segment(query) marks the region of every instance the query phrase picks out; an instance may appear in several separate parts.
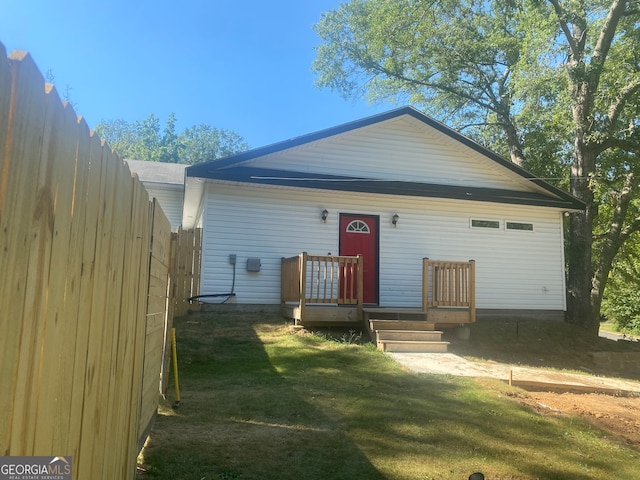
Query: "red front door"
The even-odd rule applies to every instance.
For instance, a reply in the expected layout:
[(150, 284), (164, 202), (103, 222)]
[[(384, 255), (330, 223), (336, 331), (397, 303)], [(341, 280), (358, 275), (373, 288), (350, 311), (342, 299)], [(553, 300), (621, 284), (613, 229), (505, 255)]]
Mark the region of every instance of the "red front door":
[(367, 215), (340, 214), (340, 255), (347, 256), (355, 256), (359, 254), (363, 255), (363, 303), (378, 304), (378, 231), (379, 217)]

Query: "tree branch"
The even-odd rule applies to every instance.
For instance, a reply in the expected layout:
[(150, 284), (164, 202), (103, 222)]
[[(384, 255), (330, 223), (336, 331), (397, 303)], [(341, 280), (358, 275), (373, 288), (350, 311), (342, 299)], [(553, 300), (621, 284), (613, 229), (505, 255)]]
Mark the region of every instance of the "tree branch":
[(614, 37), (620, 20), (624, 15), (627, 4), (627, 0), (614, 0), (610, 8), (604, 23), (601, 29), (591, 61), (596, 60), (599, 65), (603, 64), (606, 57), (611, 46), (612, 41)]
[(377, 63), (372, 62), (367, 65), (363, 65), (370, 70), (373, 70), (393, 78), (407, 83), (421, 86), (430, 89), (441, 91), (455, 95), (465, 99), (481, 107), (497, 113), (495, 106), (489, 103), (481, 101), (477, 98), (464, 90), (454, 88), (449, 85), (436, 82), (425, 81), (413, 78), (410, 78), (399, 72), (392, 71)]
[(549, 2), (553, 7), (555, 12), (558, 19), (559, 25), (567, 41), (572, 52), (572, 57), (578, 58), (581, 54), (578, 43), (574, 39), (569, 25), (565, 20), (567, 13), (561, 6), (558, 0), (549, 0)]
[(621, 88), (617, 97), (610, 106), (607, 113), (607, 118), (604, 127), (611, 134), (620, 115), (627, 102), (632, 96), (640, 91), (640, 76), (631, 81), (630, 83)]
[(611, 138), (611, 137), (602, 141), (593, 144), (594, 152), (598, 155), (607, 150), (613, 148), (619, 148), (625, 151), (636, 151), (640, 150), (640, 138), (638, 141), (625, 139)]

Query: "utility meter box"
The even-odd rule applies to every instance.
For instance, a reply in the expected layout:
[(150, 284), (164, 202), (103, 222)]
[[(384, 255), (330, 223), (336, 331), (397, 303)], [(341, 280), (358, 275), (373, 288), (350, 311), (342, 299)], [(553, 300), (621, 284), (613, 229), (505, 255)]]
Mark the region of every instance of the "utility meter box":
[(247, 271), (250, 272), (260, 272), (261, 268), (261, 262), (260, 258), (248, 258), (247, 261)]

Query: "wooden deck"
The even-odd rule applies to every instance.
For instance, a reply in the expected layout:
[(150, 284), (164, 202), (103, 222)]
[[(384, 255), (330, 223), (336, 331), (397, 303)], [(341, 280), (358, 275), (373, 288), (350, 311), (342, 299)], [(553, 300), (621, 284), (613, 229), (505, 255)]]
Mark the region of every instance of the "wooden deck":
[(422, 308), (364, 306), (362, 300), (362, 257), (326, 256), (303, 253), (295, 257), (282, 259), (281, 284), (281, 308), (283, 316), (294, 320), (296, 325), (311, 326), (350, 326), (366, 328), (380, 349), (387, 351), (446, 351), (446, 342), (441, 342), (442, 328), (456, 328), (475, 321), (475, 262), (446, 262), (423, 259)]
[(281, 300), (282, 312), (285, 317), (294, 319), (296, 324), (309, 325), (313, 324), (362, 323), (363, 293), (362, 256), (311, 255), (304, 252), (297, 256), (281, 259)]

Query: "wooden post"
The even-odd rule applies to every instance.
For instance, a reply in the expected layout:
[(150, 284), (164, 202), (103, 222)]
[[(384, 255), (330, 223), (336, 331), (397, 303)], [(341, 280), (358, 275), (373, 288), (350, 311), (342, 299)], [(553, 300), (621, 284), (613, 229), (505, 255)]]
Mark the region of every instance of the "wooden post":
[[(191, 297), (196, 296), (200, 294), (201, 267), (202, 253), (202, 228), (196, 228), (195, 231), (193, 255), (193, 267), (192, 288), (190, 294)], [(200, 311), (202, 305), (198, 302), (196, 302), (191, 305), (191, 311)]]
[(306, 276), (307, 256), (308, 256), (307, 252), (303, 252), (299, 257), (299, 264), (298, 268), (299, 276), (299, 294), (300, 316), (300, 321), (302, 322), (304, 318), (306, 297)]
[(469, 271), (469, 302), (470, 322), (476, 322), (476, 312), (475, 289), (475, 260), (470, 260), (469, 263), (470, 264)]
[(428, 305), (429, 283), (429, 258), (423, 258), (422, 288), (422, 308), (425, 315), (426, 320), (428, 309)]
[(286, 266), (285, 257), (281, 257), (280, 281), (281, 287), (280, 286), (281, 298), (281, 314), (284, 314), (285, 310), (285, 288), (287, 288), (288, 276), (286, 270)]
[(360, 253), (357, 256), (357, 302), (358, 318), (360, 321), (363, 317), (363, 263), (363, 257)]

